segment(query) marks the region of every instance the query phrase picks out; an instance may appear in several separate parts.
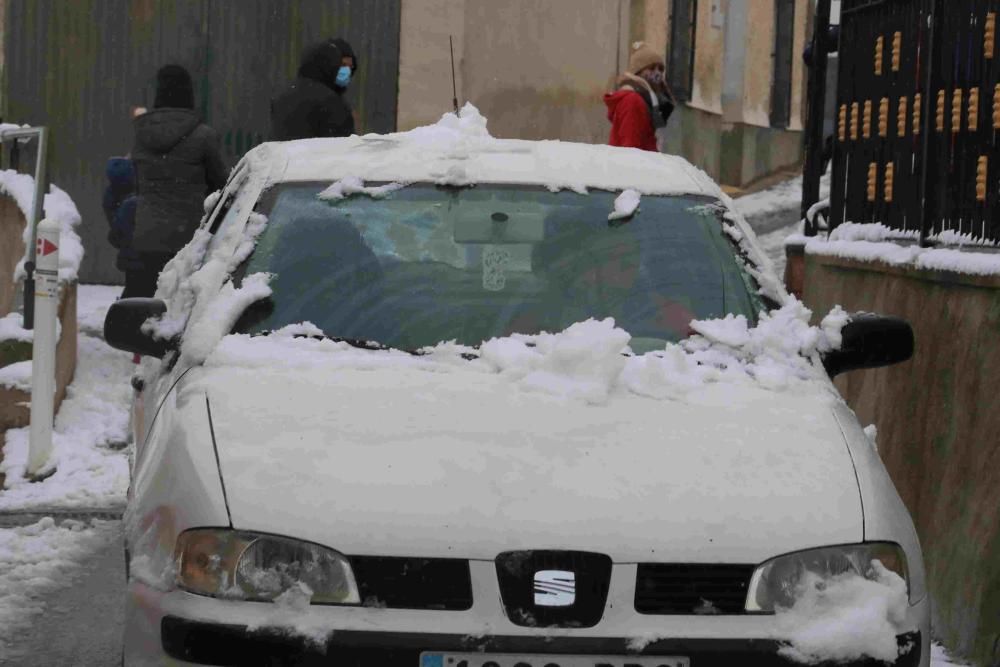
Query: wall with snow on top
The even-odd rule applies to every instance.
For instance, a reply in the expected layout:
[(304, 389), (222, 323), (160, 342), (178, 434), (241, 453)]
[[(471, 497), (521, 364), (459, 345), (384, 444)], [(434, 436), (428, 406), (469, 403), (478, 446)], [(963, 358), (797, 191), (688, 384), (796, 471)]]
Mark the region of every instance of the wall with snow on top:
[[(84, 252), (82, 242), (76, 230), (82, 220), (75, 204), (66, 192), (51, 184), (50, 191), (44, 196), (43, 217), (59, 222), (61, 229), (59, 251), (59, 278), (61, 282), (71, 282), (76, 280)], [(0, 174), (0, 193), (13, 199), (24, 218), (20, 222), (6, 220), (0, 221), (1, 225), (16, 224), (24, 224), (30, 218), (34, 197), (35, 186), (33, 177), (10, 170), (2, 170)], [(20, 281), (24, 276), (24, 263), (28, 257), (26, 252), (18, 263), (13, 278)], [(25, 249), (30, 242), (31, 230), (25, 225), (22, 234)], [(0, 280), (8, 280), (6, 276), (0, 276)]]
[(810, 240), (805, 257), (804, 302), (819, 313), (837, 303), (849, 311), (870, 311), (903, 317), (914, 327), (916, 348), (913, 360), (887, 368), (849, 373), (837, 378), (836, 384), (862, 423), (874, 423), (878, 430), (879, 453), (913, 517), (921, 540), (935, 612), (935, 632), (945, 644), (979, 664), (995, 664), (1000, 638), (1000, 570), (996, 567), (1000, 538), (1000, 413), (997, 409), (1000, 378), (1000, 255), (990, 250), (925, 249), (885, 241), (889, 231), (877, 226), (841, 226), (829, 242)]

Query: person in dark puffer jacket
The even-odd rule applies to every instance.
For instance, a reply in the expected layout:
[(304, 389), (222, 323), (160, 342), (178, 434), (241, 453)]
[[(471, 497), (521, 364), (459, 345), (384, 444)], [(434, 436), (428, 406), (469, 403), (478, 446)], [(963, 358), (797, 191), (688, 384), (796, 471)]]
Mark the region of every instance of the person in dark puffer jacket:
[(342, 96), (357, 65), (353, 55), (346, 56), (332, 40), (312, 45), (305, 50), (295, 79), (284, 92), (271, 101), (271, 140), (282, 141), (320, 137), (344, 137), (354, 134), (355, 128), (352, 111)]
[(220, 154), (218, 134), (203, 122), (194, 110), (194, 93), (190, 74), (180, 65), (166, 65), (157, 72), (157, 85), (154, 109), (134, 118), (135, 142), (131, 155), (135, 166), (137, 195), (134, 234), (131, 246), (142, 264), (141, 275), (137, 275), (132, 296), (153, 296), (160, 271), (173, 255), (190, 241), (203, 215), (203, 203), (206, 195), (225, 186), (228, 173)]

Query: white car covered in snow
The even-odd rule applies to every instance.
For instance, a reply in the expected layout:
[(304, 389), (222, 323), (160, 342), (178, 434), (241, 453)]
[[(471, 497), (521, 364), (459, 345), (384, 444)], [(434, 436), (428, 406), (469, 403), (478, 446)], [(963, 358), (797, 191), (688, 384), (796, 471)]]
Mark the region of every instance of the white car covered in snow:
[(399, 667), (694, 667), (818, 663), (928, 665), (929, 605), (917, 533), (869, 437), (830, 383), (830, 374), (908, 359), (914, 340), (905, 322), (836, 310), (812, 327), (809, 310), (787, 295), (746, 225), (714, 182), (680, 158), (600, 146), (493, 139), (475, 108), (403, 134), (265, 144), (246, 155), (220, 196), (210, 197), (201, 229), (161, 274), (156, 299), (119, 300), (105, 324), (108, 343), (146, 356), (135, 378), (135, 448), (126, 530), (129, 569), (125, 665), (311, 665)]

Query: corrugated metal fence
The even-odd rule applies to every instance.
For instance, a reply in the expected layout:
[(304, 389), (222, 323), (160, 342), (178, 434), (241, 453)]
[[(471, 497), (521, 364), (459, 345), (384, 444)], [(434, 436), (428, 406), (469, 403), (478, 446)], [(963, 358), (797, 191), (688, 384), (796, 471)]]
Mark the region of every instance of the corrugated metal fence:
[(881, 222), (894, 229), (920, 231), (924, 237), (948, 230), (1000, 242), (999, 198), (1000, 194), (1000, 152), (997, 139), (1000, 128), (1000, 72), (995, 34), (1000, 7), (1000, 0), (842, 0), (841, 43), (831, 207), (832, 222)]
[(6, 20), (4, 120), (49, 126), (51, 130), (50, 180), (70, 193), (84, 217), (82, 234), (87, 253), (81, 273), (83, 281), (121, 282), (121, 275), (114, 267), (114, 250), (105, 240), (107, 227), (100, 205), (106, 157), (126, 154), (132, 147), (131, 107), (152, 106), (156, 68), (170, 61), (185, 65), (195, 78), (197, 102), (206, 121), (221, 134), (226, 162), (231, 166), (250, 148), (264, 140), (269, 129), (269, 101), (294, 75), (302, 49), (313, 41), (340, 35), (353, 44), (361, 63), (349, 96), (358, 114), (359, 131), (387, 132), (395, 129), (399, 62), (400, 0), (44, 0), (8, 0)]

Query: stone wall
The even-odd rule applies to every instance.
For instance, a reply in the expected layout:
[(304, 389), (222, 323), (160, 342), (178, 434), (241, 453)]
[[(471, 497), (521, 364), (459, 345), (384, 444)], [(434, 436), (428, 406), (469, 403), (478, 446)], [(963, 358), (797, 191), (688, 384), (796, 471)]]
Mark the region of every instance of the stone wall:
[(5, 195), (0, 194), (0, 317), (11, 312), (16, 301), (16, 286), (13, 280), (13, 275), (17, 264), (24, 255), (24, 244), (22, 238), (22, 234), (26, 224), (24, 216), (12, 198)]
[(879, 451), (918, 528), (927, 565), (936, 634), (949, 646), (984, 666), (1000, 665), (1000, 277), (980, 277), (906, 268), (807, 254), (805, 260), (804, 301), (818, 316), (838, 304), (850, 311), (872, 311), (906, 318), (914, 328), (917, 349), (912, 361), (884, 369), (852, 372), (839, 377), (836, 383), (863, 423), (877, 424)]

